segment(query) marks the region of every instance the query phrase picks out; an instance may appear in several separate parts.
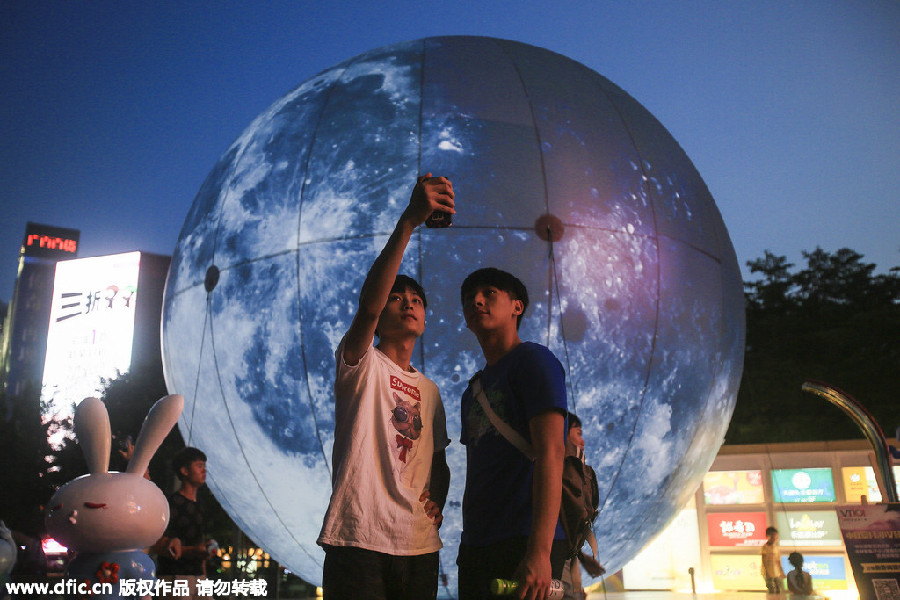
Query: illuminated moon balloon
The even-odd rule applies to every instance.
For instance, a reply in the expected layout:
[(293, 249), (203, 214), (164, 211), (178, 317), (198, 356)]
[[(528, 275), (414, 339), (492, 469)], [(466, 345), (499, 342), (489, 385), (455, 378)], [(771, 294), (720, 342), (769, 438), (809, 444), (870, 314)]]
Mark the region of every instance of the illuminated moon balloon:
[(523, 338), (548, 345), (566, 367), (570, 409), (583, 419), (588, 459), (598, 474), (602, 509), (595, 525), (602, 563), (613, 573), (665, 526), (692, 495), (721, 445), (735, 402), (742, 367), (744, 328), (741, 274), (728, 234), (709, 190), (682, 149), (660, 123), (632, 97), (599, 74), (564, 56), (522, 43), (482, 37), (434, 37), (372, 50), (317, 74), (282, 97), (257, 118), (223, 155), (199, 190), (179, 237), (167, 281), (162, 332), (168, 390), (186, 397), (179, 426), (187, 442), (209, 454), (209, 486), (237, 524), (276, 559), (309, 582), (320, 582), (324, 553), (315, 543), (329, 497), (334, 418), (334, 350), (351, 321), (364, 277), (406, 204), (416, 175), (430, 172), (453, 179), (458, 211), (451, 229), (418, 229), (408, 247), (401, 271), (420, 279), (428, 295), (427, 327), (412, 361), (440, 386), (448, 417), (452, 482), (443, 524), (441, 565), (454, 587), (466, 458), (460, 442), (459, 398), (469, 378), (484, 362), (474, 336), (463, 327), (458, 290), (464, 276), (478, 267), (495, 266), (520, 276), (534, 299), (520, 331)]

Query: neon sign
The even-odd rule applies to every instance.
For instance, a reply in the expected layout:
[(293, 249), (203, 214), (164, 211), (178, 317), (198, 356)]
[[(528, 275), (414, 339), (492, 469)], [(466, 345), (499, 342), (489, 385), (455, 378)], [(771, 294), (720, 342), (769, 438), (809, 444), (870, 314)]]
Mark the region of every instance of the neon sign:
[(77, 240), (58, 237), (51, 237), (46, 235), (30, 234), (26, 238), (26, 247), (31, 247), (36, 246), (40, 248), (55, 250), (60, 250), (76, 254), (78, 241)]
[(28, 222), (26, 228), (25, 236), (23, 240), (22, 251), (25, 256), (29, 257), (59, 259), (66, 259), (76, 257), (78, 249), (80, 234), (80, 230), (49, 226)]

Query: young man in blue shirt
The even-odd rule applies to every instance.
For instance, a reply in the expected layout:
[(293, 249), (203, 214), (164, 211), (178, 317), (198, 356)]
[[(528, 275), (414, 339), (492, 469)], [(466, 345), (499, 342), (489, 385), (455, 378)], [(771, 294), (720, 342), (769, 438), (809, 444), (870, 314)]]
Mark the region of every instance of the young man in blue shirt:
[(492, 424), (470, 384), (462, 397), (462, 440), (467, 452), (467, 473), (463, 507), (463, 529), (458, 560), (460, 599), (490, 598), (490, 580), (498, 578), (519, 580), (519, 598), (531, 600), (545, 600), (552, 578), (560, 578), (565, 558), (565, 535), (559, 522), (567, 404), (564, 369), (550, 350), (539, 344), (521, 341), (517, 330), (528, 304), (527, 290), (518, 278), (499, 269), (487, 268), (470, 273), (461, 286), (461, 299), (466, 325), (477, 337), (487, 363), (478, 377), (486, 401), (494, 414), (530, 443), (533, 461), (505, 438)]

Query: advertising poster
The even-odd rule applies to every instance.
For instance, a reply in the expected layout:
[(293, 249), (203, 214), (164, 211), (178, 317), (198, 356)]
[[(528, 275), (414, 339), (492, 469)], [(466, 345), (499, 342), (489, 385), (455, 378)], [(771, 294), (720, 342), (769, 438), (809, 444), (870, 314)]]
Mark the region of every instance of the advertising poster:
[[(807, 554), (803, 553), (803, 570), (808, 572), (812, 578), (813, 590), (820, 594), (832, 590), (848, 590), (846, 566), (843, 556), (831, 556)], [(783, 569), (786, 574), (793, 569), (788, 560), (788, 554), (782, 554), (781, 559)]]
[(780, 469), (772, 471), (772, 478), (774, 501), (784, 503), (795, 503), (836, 502), (836, 497), (831, 468), (822, 468), (794, 469)]
[(765, 512), (730, 512), (726, 513), (713, 513), (707, 514), (709, 545), (721, 547), (742, 547), (746, 546), (757, 547), (762, 546), (766, 541), (765, 531), (767, 527), (766, 516)]
[(900, 600), (900, 503), (888, 504), (847, 505), (838, 507), (837, 512), (847, 554), (860, 595), (860, 600)]
[(832, 510), (822, 511), (783, 511), (776, 513), (776, 528), (780, 531), (781, 545), (786, 546), (808, 547), (825, 546), (838, 546), (842, 545), (842, 539), (836, 513)]
[(98, 396), (102, 389), (102, 378), (111, 379), (128, 370), (131, 362), (138, 278), (140, 267), (140, 251), (103, 257), (76, 259), (57, 263), (43, 377), (41, 399), (46, 404), (48, 412), (64, 418), (72, 413), (72, 406), (89, 396)]
[[(883, 500), (875, 475), (874, 470), (871, 466), (842, 467), (842, 477), (844, 484), (846, 503), (861, 502), (861, 496), (866, 495), (868, 503), (877, 503)], [(900, 466), (893, 466), (894, 479), (897, 484), (897, 491), (900, 492)]]
[(724, 471), (710, 472), (705, 475), (703, 481), (704, 498), (707, 505), (744, 504), (761, 504), (765, 502), (761, 470), (740, 470), (738, 471)]
[(710, 554), (713, 587), (718, 590), (732, 590), (736, 591), (749, 590), (765, 590), (765, 584), (761, 572), (761, 559), (759, 554)]

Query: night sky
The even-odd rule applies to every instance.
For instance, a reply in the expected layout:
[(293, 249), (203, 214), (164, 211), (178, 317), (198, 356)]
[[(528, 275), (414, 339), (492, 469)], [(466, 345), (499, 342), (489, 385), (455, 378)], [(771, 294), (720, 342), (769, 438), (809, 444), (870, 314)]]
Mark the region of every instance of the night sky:
[[(192, 200), (217, 159), (258, 114), (290, 89), (320, 71), (367, 50), (401, 41), (439, 35), (483, 35), (515, 40), (543, 47), (577, 60), (610, 79), (648, 108), (682, 145), (709, 186), (728, 227), (741, 265), (771, 250), (802, 266), (801, 250), (853, 248), (884, 272), (900, 263), (900, 213), (895, 180), (900, 172), (900, 3), (892, 0), (869, 2), (785, 1), (607, 2), (147, 2), (125, 1), (61, 2), (0, 0), (0, 300), (12, 296), (18, 254), (27, 221), (81, 230), (80, 257), (136, 250), (170, 255)], [(464, 188), (465, 174), (453, 175), (457, 189)]]

